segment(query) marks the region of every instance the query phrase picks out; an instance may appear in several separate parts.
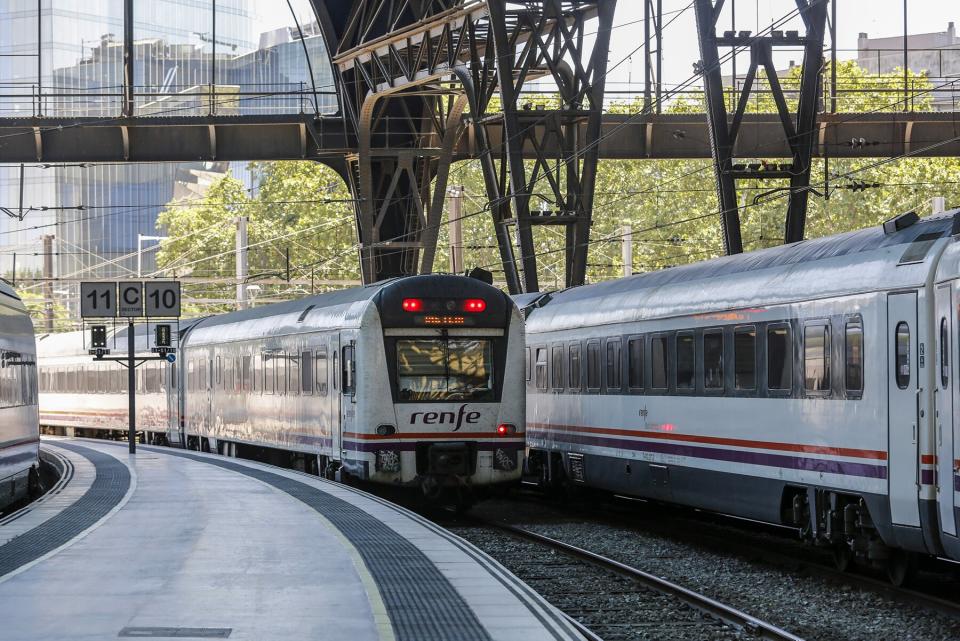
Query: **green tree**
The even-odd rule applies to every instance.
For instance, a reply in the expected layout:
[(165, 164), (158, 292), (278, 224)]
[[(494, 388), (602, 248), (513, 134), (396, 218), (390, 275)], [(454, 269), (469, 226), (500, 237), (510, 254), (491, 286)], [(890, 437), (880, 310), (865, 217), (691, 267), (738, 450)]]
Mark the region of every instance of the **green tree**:
[(216, 181), (201, 198), (171, 202), (158, 218), (158, 227), (169, 236), (158, 252), (158, 266), (164, 273), (193, 279), (185, 289), (186, 297), (195, 301), (184, 306), (188, 313), (211, 313), (233, 309), (236, 292), (236, 247), (237, 217), (247, 216), (249, 284), (261, 288), (256, 300), (266, 302), (298, 296), (357, 280), (359, 269), (353, 247), (355, 240), (352, 203), (346, 186), (334, 171), (318, 163), (304, 161), (254, 162), (249, 166), (254, 186), (249, 192), (241, 181), (229, 174)]

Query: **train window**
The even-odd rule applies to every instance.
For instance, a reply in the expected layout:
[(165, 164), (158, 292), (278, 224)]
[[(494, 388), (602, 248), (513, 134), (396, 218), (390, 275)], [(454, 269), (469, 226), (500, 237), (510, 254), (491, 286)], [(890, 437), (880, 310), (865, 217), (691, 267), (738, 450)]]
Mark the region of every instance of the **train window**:
[(756, 330), (753, 326), (736, 328), (734, 332), (734, 377), (735, 389), (743, 391), (756, 389)]
[(804, 327), (804, 386), (807, 391), (816, 392), (826, 392), (831, 389), (830, 366), (831, 339), (829, 326), (824, 324), (808, 325)]
[(265, 394), (271, 395), (275, 394), (276, 388), (276, 376), (275, 372), (276, 366), (276, 354), (272, 352), (264, 352), (263, 357), (264, 383), (263, 388)]
[(644, 342), (644, 338), (634, 338), (628, 340), (627, 358), (628, 358), (627, 368), (628, 372), (627, 379), (629, 388), (633, 390), (639, 390), (643, 388)]
[(344, 395), (353, 395), (356, 390), (356, 376), (355, 349), (353, 344), (342, 347), (342, 356), (343, 378), (342, 391)]
[(620, 339), (609, 339), (606, 344), (606, 382), (607, 390), (612, 391), (617, 391), (621, 389), (621, 374), (622, 370), (621, 343)]
[(581, 347), (579, 343), (569, 344), (568, 351), (568, 388), (572, 390), (580, 390), (581, 386)]
[(564, 358), (564, 350), (562, 345), (552, 347), (551, 366), (551, 378), (552, 388), (556, 390), (562, 390), (564, 387), (563, 364)]
[(280, 352), (279, 351), (275, 369), (277, 382), (276, 385), (276, 393), (279, 395), (286, 395), (289, 390), (288, 365), (287, 361), (288, 355), (284, 352)]
[(911, 374), (910, 351), (910, 331), (907, 322), (901, 322), (896, 326), (895, 335), (896, 369), (895, 373), (897, 385), (901, 389), (905, 389), (909, 386)]
[(528, 383), (531, 379), (531, 351), (529, 347), (525, 347), (525, 378)]
[(722, 330), (706, 330), (703, 335), (703, 356), (704, 388), (708, 390), (724, 389), (723, 358), (723, 351), (724, 343)]
[(537, 389), (542, 390), (547, 390), (547, 355), (546, 348), (536, 348), (535, 355), (535, 384)]
[(315, 377), (318, 395), (323, 396), (327, 396), (328, 367), (327, 360), (327, 354), (326, 347), (322, 347), (316, 351), (315, 366)]
[(651, 389), (665, 390), (668, 386), (667, 369), (668, 336), (662, 335), (660, 336), (654, 336), (651, 341)]
[(332, 377), (332, 387), (335, 392), (338, 388), (338, 374), (337, 376), (338, 368), (338, 351), (335, 346), (331, 351), (332, 361), (331, 368), (334, 375)]
[(252, 357), (246, 353), (241, 359), (242, 387), (243, 391), (252, 391), (252, 387), (251, 383), (252, 379)]
[(313, 353), (310, 351), (305, 351), (301, 353), (301, 390), (303, 394), (308, 395), (313, 394), (314, 386), (314, 376)]
[[(863, 393), (864, 385), (863, 342), (863, 330), (862, 321), (858, 319), (846, 322), (845, 331), (845, 387), (848, 395), (858, 396)], [(945, 377), (942, 385), (947, 386)]]
[(599, 390), (601, 386), (600, 345), (598, 341), (592, 341), (587, 343), (587, 390)]
[(154, 363), (150, 363), (145, 367), (144, 374), (144, 385), (146, 393), (154, 393), (159, 391), (159, 372)]
[[(396, 348), (397, 364), (398, 398), (402, 401), (494, 401), (492, 341), (487, 339), (464, 338), (423, 338), (398, 340)], [(536, 348), (537, 362), (535, 372), (536, 381), (547, 387), (547, 349)]]
[(793, 354), (793, 346), (790, 326), (786, 324), (774, 324), (767, 327), (767, 389), (772, 390), (792, 390)]
[(940, 326), (940, 370), (941, 384), (943, 389), (947, 388), (949, 376), (949, 338), (946, 318), (942, 318)]
[(289, 394), (294, 395), (299, 395), (302, 386), (301, 379), (299, 353), (294, 353), (289, 355), (287, 360), (288, 364), (288, 384), (287, 389)]
[(676, 367), (676, 385), (677, 389), (684, 389), (688, 390), (694, 388), (695, 378), (695, 342), (692, 332), (679, 332), (676, 337), (675, 347)]

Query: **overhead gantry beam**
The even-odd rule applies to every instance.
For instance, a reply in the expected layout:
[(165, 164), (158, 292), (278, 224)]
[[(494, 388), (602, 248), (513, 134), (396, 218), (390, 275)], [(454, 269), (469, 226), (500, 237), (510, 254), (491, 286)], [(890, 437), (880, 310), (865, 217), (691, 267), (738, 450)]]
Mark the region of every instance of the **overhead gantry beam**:
[[(357, 149), (354, 137), (346, 131), (341, 117), (276, 116), (270, 117), (137, 118), (114, 121), (99, 119), (0, 119), (0, 164), (43, 162), (172, 162), (312, 159), (327, 162), (339, 161)], [(887, 113), (875, 112), (858, 114), (821, 114), (818, 118), (812, 156), (834, 159), (912, 157), (960, 157), (960, 121), (955, 113), (943, 112)], [(602, 118), (598, 153), (601, 160), (711, 159), (710, 140), (703, 114), (626, 115), (608, 113)], [(790, 158), (791, 151), (777, 114), (744, 114), (734, 151), (736, 157)], [(479, 142), (480, 128), (467, 113), (453, 148), (453, 161), (479, 158), (484, 148)], [(489, 151), (496, 157), (502, 154), (503, 123), (492, 117), (482, 128), (490, 140)], [(442, 153), (438, 147), (424, 146), (408, 150), (407, 156), (436, 158)], [(539, 150), (528, 140), (520, 149), (524, 159), (537, 159)], [(553, 141), (544, 139), (540, 152), (557, 155), (561, 148)], [(578, 136), (585, 136), (585, 124), (580, 122)]]

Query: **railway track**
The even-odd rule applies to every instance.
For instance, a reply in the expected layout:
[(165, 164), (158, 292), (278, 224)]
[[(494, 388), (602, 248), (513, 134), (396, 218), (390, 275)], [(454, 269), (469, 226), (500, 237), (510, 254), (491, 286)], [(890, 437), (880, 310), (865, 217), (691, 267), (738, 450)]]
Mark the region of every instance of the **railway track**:
[[(742, 613), (747, 612), (795, 638), (830, 641), (865, 641), (881, 638), (912, 638), (918, 640), (960, 638), (960, 603), (957, 599), (958, 576), (949, 572), (921, 572), (918, 586), (911, 589), (893, 587), (874, 570), (839, 571), (833, 567), (830, 552), (803, 544), (791, 538), (789, 532), (741, 524), (716, 515), (649, 504), (610, 505), (597, 503), (549, 504), (521, 496), (478, 505), (473, 515), (487, 523), (482, 527), (546, 548), (553, 539), (569, 546), (566, 550), (550, 548), (554, 553), (590, 564), (589, 559), (576, 556), (582, 551), (657, 577), (667, 577), (673, 582)], [(750, 621), (726, 620), (712, 612), (703, 616), (724, 621), (724, 628), (737, 631), (739, 637), (781, 638), (762, 634)], [(483, 548), (499, 559), (496, 544)], [(625, 579), (614, 566), (605, 570)], [(606, 638), (608, 630), (593, 628)], [(530, 535), (543, 537), (535, 544)], [(612, 638), (657, 638), (625, 636)]]
[(638, 582), (648, 589), (675, 599), (691, 608), (728, 626), (756, 638), (767, 639), (773, 641), (802, 641), (802, 638), (769, 623), (716, 600), (640, 569), (590, 551), (520, 527), (500, 523), (486, 522), (491, 527), (495, 527), (515, 537), (542, 545), (572, 557)]
[(800, 637), (712, 598), (681, 586), (638, 568), (575, 545), (506, 523), (469, 516), (432, 516), (435, 520), (490, 554), (579, 624), (587, 639), (613, 641), (641, 639), (681, 639), (685, 640), (764, 639), (783, 641), (798, 641)]

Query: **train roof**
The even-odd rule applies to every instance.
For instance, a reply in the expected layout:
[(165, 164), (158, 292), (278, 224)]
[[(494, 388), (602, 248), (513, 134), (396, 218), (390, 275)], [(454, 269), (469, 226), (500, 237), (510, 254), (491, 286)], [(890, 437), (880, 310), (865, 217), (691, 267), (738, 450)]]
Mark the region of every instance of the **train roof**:
[(3, 279), (0, 279), (0, 296), (9, 298), (17, 301), (21, 301), (19, 296), (8, 282)]
[(368, 312), (378, 295), (395, 288), (401, 291), (417, 291), (415, 295), (427, 298), (433, 296), (449, 296), (451, 291), (461, 293), (475, 290), (480, 294), (488, 292), (504, 295), (501, 291), (479, 280), (469, 277), (440, 274), (429, 274), (389, 279), (364, 286), (318, 294), (298, 299), (210, 317), (197, 324), (187, 339), (192, 342), (205, 343), (249, 339), (293, 333), (312, 328), (358, 327), (363, 315)]
[[(39, 355), (43, 357), (64, 356), (89, 356), (85, 331), (71, 331), (40, 335), (37, 339)], [(112, 345), (111, 349), (114, 355), (125, 355), (127, 348), (126, 339), (128, 331), (128, 327), (126, 323), (114, 325), (108, 325), (108, 345)], [(140, 352), (147, 352), (152, 345), (149, 335), (157, 323), (177, 324), (169, 321), (152, 321), (149, 325), (142, 323), (135, 324), (136, 349)], [(200, 318), (181, 319), (179, 323), (179, 331), (181, 335), (186, 336), (188, 330), (204, 319)]]
[(942, 247), (953, 231), (955, 218), (960, 222), (960, 208), (925, 218), (898, 230), (891, 225), (875, 227), (691, 264), (550, 293), (528, 312), (528, 329), (537, 330), (576, 328), (580, 326), (622, 322), (746, 308), (758, 305), (773, 305), (854, 293), (923, 285), (930, 275), (931, 263), (940, 252), (933, 247)]

